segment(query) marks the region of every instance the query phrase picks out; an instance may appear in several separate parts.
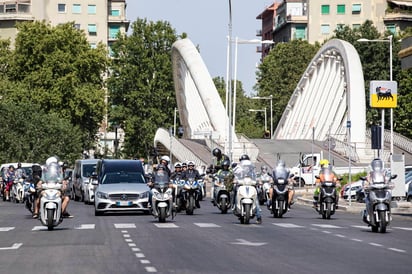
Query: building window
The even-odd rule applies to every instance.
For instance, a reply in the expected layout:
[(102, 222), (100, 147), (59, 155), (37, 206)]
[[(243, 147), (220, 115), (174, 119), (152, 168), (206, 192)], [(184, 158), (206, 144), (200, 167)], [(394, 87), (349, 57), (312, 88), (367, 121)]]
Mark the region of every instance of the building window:
[(66, 13), (66, 4), (58, 4), (58, 12), (61, 13)]
[(396, 34), (396, 25), (394, 24), (388, 24), (387, 26), (386, 24), (386, 29), (392, 33), (392, 34)]
[(330, 32), (330, 25), (328, 24), (322, 24), (321, 27), (321, 34), (329, 34)]
[(6, 13), (16, 13), (17, 9), (16, 11), (16, 4), (6, 4)]
[(353, 24), (352, 27), (353, 30), (359, 29), (361, 26), (361, 24)]
[(296, 26), (295, 33), (295, 39), (301, 39), (305, 40), (306, 38), (306, 27), (304, 26)]
[(96, 49), (97, 47), (96, 43), (91, 43), (89, 44), (92, 49)]
[(341, 14), (339, 15), (345, 14), (345, 5), (341, 4), (343, 5), (337, 5), (337, 14)]
[(352, 7), (352, 14), (360, 14), (361, 10), (361, 4), (353, 4)]
[(108, 12), (111, 13), (108, 15), (113, 16), (120, 16), (120, 10), (116, 9), (112, 9)]
[(81, 5), (79, 4), (73, 4), (72, 9), (72, 13), (75, 14), (80, 14), (81, 12)]
[(92, 14), (90, 15), (96, 14), (96, 5), (88, 5), (88, 14)]
[(117, 35), (120, 30), (120, 25), (113, 25), (109, 26), (109, 38), (111, 39), (115, 39)]
[(324, 15), (330, 14), (330, 5), (322, 5), (321, 8), (321, 14)]
[(79, 24), (74, 24), (74, 28), (78, 30), (80, 30), (81, 25)]
[(96, 24), (88, 24), (88, 35), (91, 36), (96, 36), (97, 34), (97, 29)]

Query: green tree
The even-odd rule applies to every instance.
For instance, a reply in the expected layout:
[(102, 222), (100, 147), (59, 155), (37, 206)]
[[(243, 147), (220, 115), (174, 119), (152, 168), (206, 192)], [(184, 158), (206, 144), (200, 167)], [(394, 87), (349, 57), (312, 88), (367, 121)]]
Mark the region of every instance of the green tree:
[(112, 46), (114, 60), (108, 84), (110, 99), (109, 119), (112, 124), (120, 125), (125, 130), (125, 140), (123, 152), (124, 156), (131, 157), (145, 155), (153, 145), (153, 141), (156, 130), (160, 127), (167, 128), (173, 125), (173, 115), (176, 103), (172, 72), (172, 65), (170, 55), (172, 45), (178, 38), (175, 31), (168, 22), (154, 22), (143, 19), (137, 19), (132, 25), (132, 33), (128, 36), (121, 36), (117, 42)]
[(81, 142), (83, 148), (90, 148), (94, 142), (94, 137), (103, 118), (104, 108), (104, 99), (103, 78), (108, 62), (107, 53), (102, 44), (98, 45), (96, 49), (91, 48), (83, 32), (74, 28), (74, 23), (61, 24), (55, 27), (45, 23), (36, 21), (17, 24), (18, 34), (15, 41), (15, 49), (9, 57), (10, 62), (6, 75), (10, 81), (21, 83), (25, 88), (10, 91), (7, 95), (11, 100), (21, 101), (26, 99), (34, 104), (39, 105), (46, 112), (54, 112), (60, 117), (68, 120), (71, 124), (80, 128), (82, 137)]
[[(316, 53), (319, 49), (319, 44), (311, 45), (307, 41), (297, 40), (293, 40), (287, 43), (278, 43), (265, 58), (258, 68), (257, 75), (257, 83), (255, 87), (258, 96), (273, 96), (273, 119), (274, 127), (275, 129), (289, 100), (307, 66)], [(264, 100), (260, 100), (259, 105), (261, 109), (268, 104)]]

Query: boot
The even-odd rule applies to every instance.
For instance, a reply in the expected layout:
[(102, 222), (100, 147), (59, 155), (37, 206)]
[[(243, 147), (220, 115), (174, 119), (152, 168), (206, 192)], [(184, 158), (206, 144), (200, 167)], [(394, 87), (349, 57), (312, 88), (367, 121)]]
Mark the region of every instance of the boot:
[(195, 205), (197, 208), (201, 208), (200, 203), (198, 199), (197, 200), (196, 198)]

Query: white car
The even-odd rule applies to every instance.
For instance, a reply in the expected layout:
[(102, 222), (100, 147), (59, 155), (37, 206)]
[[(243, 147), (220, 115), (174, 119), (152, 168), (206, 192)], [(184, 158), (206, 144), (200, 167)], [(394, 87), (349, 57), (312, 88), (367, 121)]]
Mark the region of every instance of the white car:
[(349, 192), (350, 190), (350, 195), (351, 199), (356, 199), (356, 192), (363, 187), (362, 180), (357, 180), (359, 181), (353, 182), (350, 184), (345, 185), (344, 188), (342, 195), (345, 200), (348, 200), (349, 198)]

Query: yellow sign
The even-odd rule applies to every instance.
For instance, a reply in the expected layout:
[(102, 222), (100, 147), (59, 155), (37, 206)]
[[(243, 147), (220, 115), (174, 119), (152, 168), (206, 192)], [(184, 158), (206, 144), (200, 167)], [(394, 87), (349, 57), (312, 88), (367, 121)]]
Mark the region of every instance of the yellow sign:
[(370, 106), (374, 108), (397, 108), (397, 81), (370, 81)]

